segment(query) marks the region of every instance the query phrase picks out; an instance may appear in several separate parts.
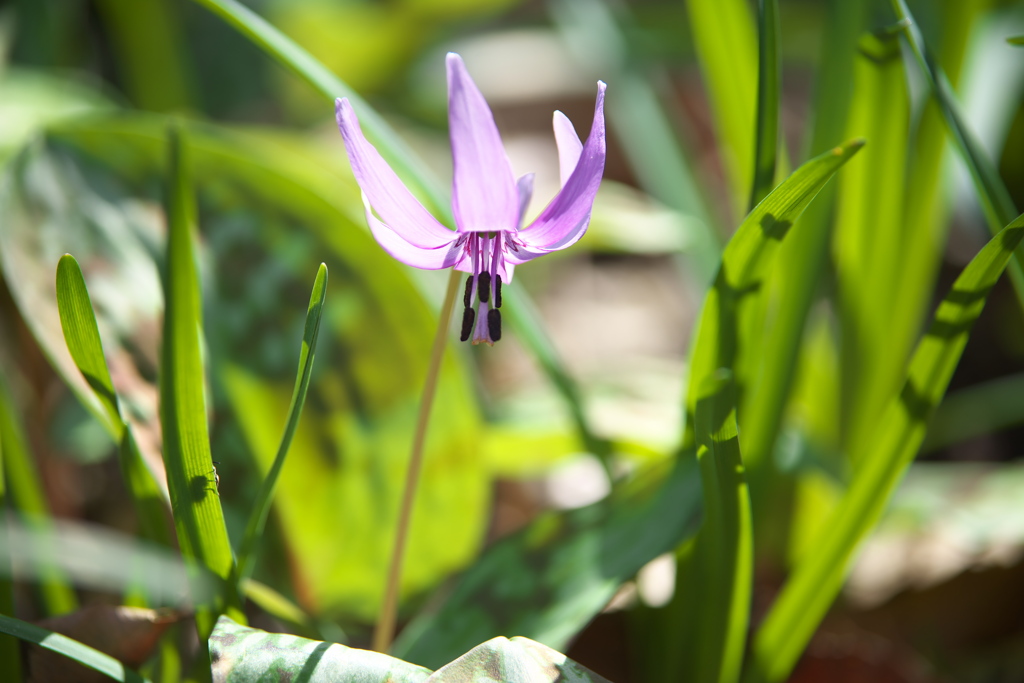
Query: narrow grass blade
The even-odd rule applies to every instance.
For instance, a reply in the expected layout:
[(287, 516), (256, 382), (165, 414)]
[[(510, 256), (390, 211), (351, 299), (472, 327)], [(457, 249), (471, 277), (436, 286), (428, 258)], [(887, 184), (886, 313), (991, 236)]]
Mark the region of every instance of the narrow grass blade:
[(757, 97), (755, 153), (753, 181), (749, 206), (750, 211), (769, 193), (774, 186), (778, 151), (781, 72), (778, 50), (780, 31), (778, 12), (778, 0), (759, 0), (759, 51)]
[(807, 553), (796, 567), (756, 635), (748, 682), (784, 681), (840, 589), (856, 548), (876, 523), (896, 487), (923, 442), (930, 417), (943, 396), (965, 346), (973, 323), (982, 311), (989, 292), (1024, 236), (1024, 216), (1020, 216), (992, 239), (966, 267), (940, 305), (929, 328), (913, 354), (902, 390), (893, 396), (874, 431), (876, 438), (862, 445), (868, 452), (859, 455), (860, 465), (850, 487), (821, 531), (813, 552)]
[[(160, 374), (160, 403), (164, 448), (163, 456), (167, 473), (174, 519), (182, 552), (187, 559), (193, 559), (224, 580), (233, 572), (234, 562), (215, 481), (209, 441), (204, 391), (205, 377), (200, 348), (202, 317), (199, 286), (192, 240), (196, 222), (194, 200), (189, 182), (181, 132), (172, 126), (168, 134), (168, 178), (166, 202), (169, 231), (164, 289), (166, 302)], [(226, 581), (227, 593), (215, 604), (198, 604), (196, 620), (201, 642), (207, 640), (219, 615), (226, 610), (242, 619), (234, 586)]]
[(57, 304), (66, 343), (73, 359), (103, 408), (108, 430), (119, 442), (118, 454), (123, 477), (135, 504), (144, 537), (160, 544), (171, 545), (165, 514), (165, 494), (144, 462), (131, 429), (121, 414), (120, 404), (107, 366), (91, 299), (78, 262), (72, 255), (67, 254), (59, 260), (56, 278)]
[(257, 548), (265, 526), (276, 485), (301, 415), (309, 385), (322, 316), (327, 284), (327, 266), (322, 263), (318, 270), (310, 296), (300, 354), (297, 375), (285, 428), (275, 459), (256, 497), (239, 551), (236, 566), (237, 581), (244, 581), (250, 577), (254, 565)]
[(194, 0), (223, 19), (286, 68), (305, 80), (331, 102), (340, 97), (347, 97), (358, 112), (361, 127), (377, 148), (394, 166), (399, 175), (414, 180), (428, 196), (436, 211), (451, 217), (448, 198), (425, 165), (374, 109), (347, 85), (307, 51), (251, 10), (236, 0)]
[(753, 541), (750, 502), (740, 450), (736, 419), (736, 396), (732, 373), (724, 369), (705, 379), (700, 387), (695, 418), (698, 444), (697, 455), (700, 464), (704, 496), (704, 525), (698, 535), (694, 557), (701, 580), (700, 625), (696, 632), (698, 659), (696, 680), (729, 683), (739, 680), (742, 665), (748, 627), (753, 574)]
[[(893, 9), (901, 22), (907, 42), (930, 88), (932, 95), (940, 108), (954, 142), (973, 179), (990, 230), (995, 234), (1018, 213), (1009, 191), (1003, 182), (996, 167), (987, 156), (964, 121), (951, 86), (945, 75), (929, 54), (916, 23), (904, 0), (892, 0)], [(1024, 306), (1024, 248), (1020, 248), (1009, 268), (1012, 281), (1019, 300)]]
[[(13, 399), (4, 377), (0, 373), (0, 440), (2, 444), (5, 487), (8, 498), (14, 509), (33, 519), (33, 526), (40, 530), (48, 530), (52, 523), (48, 505), (28, 447), (28, 442), (15, 407)], [(38, 574), (43, 607), (49, 617), (73, 611), (78, 605), (77, 598), (66, 577), (53, 563), (47, 563)], [(52, 546), (45, 549), (52, 555), (54, 551)]]
[[(817, 194), (839, 168), (863, 146), (863, 141), (854, 140), (810, 160), (795, 171), (747, 216), (726, 247), (714, 287), (708, 294), (691, 354), (690, 390), (687, 397), (687, 415), (694, 415), (698, 394), (696, 388), (721, 368), (737, 369), (740, 342), (758, 338), (757, 329), (748, 331), (757, 322), (749, 319), (748, 311), (757, 309), (751, 300), (758, 296), (766, 273), (771, 266), (775, 248)], [(694, 443), (692, 420), (688, 420), (684, 446)], [(726, 334), (723, 325), (735, 325), (736, 334)], [(736, 312), (739, 322), (730, 321), (726, 309)], [(745, 377), (736, 376), (738, 386), (745, 385)]]
[[(916, 318), (915, 314), (896, 307), (905, 262), (933, 256), (932, 251), (916, 250), (916, 243), (908, 243), (904, 207), (910, 107), (898, 36), (890, 32), (866, 34), (861, 40), (854, 73), (854, 96), (849, 117), (848, 133), (867, 139), (872, 143), (846, 170), (838, 182), (837, 215), (833, 244), (839, 317), (841, 325), (842, 409), (842, 432), (845, 443), (869, 437), (888, 396), (899, 387), (916, 336), (916, 327), (904, 326), (900, 317)], [(862, 452), (855, 444), (845, 450), (850, 454)], [(897, 337), (893, 329), (907, 330)]]
[(71, 254), (66, 254), (59, 260), (56, 276), (57, 303), (62, 327), (68, 348), (75, 363), (103, 406), (108, 430), (119, 442), (123, 433), (124, 425), (118, 401), (106, 362), (92, 304), (82, 272), (76, 259)]
[(753, 18), (745, 0), (690, 0), (687, 4), (694, 43), (715, 115), (719, 144), (737, 212), (741, 213), (750, 195), (750, 183), (753, 176), (753, 160), (757, 87), (757, 35)]
[(12, 617), (0, 614), (0, 632), (6, 633), (25, 641), (30, 642), (70, 658), (115, 680), (124, 683), (141, 683), (147, 680), (134, 671), (125, 667), (120, 661), (89, 646), (68, 637)]
[[(806, 321), (828, 258), (831, 214), (834, 203), (836, 184), (828, 184), (800, 218), (801, 240), (786, 240), (779, 251), (770, 279), (767, 304), (774, 312), (773, 320), (768, 323), (761, 338), (762, 358), (755, 380), (748, 386), (740, 409), (743, 416), (743, 456), (752, 485), (755, 507), (758, 503), (759, 470), (772, 468), (770, 463), (763, 468), (774, 446), (792, 386)], [(822, 42), (821, 69), (816, 76), (815, 113), (814, 127), (809, 145), (811, 153), (820, 153), (842, 138), (846, 128), (852, 88), (854, 56), (866, 9), (866, 3), (835, 0), (830, 3), (826, 32)], [(777, 518), (755, 515), (756, 521), (770, 523)]]

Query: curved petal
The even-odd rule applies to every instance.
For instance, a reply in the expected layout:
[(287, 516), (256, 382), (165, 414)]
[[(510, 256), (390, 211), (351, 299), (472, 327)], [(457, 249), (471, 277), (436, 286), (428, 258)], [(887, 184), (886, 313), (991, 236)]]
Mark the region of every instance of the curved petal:
[(517, 182), (517, 188), (519, 200), (519, 211), (518, 220), (515, 227), (518, 229), (522, 224), (533, 193), (535, 174), (529, 173), (519, 178)]
[(438, 222), (412, 194), (373, 146), (365, 139), (354, 111), (347, 98), (336, 99), (336, 118), (356, 180), (365, 196), (384, 222), (404, 240), (415, 247), (431, 249), (450, 243), (455, 233)]
[(489, 107), (469, 75), (461, 58), (456, 53), (448, 53), (447, 68), (449, 91), (449, 122), (454, 171), (453, 186), (453, 209), (458, 230), (462, 232), (516, 229), (519, 210), (519, 197), (511, 167)]
[(519, 232), (516, 237), (531, 251), (552, 251), (568, 247), (580, 238), (588, 226), (592, 208), (603, 173), (606, 154), (605, 130), (603, 108), (606, 85), (599, 81), (594, 118), (590, 132), (581, 152), (578, 162), (562, 189), (534, 222)]
[(371, 232), (378, 243), (387, 253), (400, 262), (418, 268), (436, 270), (450, 267), (458, 261), (463, 249), (455, 244), (459, 236), (451, 231), (447, 231), (450, 236), (448, 244), (433, 248), (421, 248), (407, 241), (377, 218), (373, 213), (367, 197), (364, 192), (363, 199), (367, 219)]
[(553, 117), (553, 125), (555, 138), (559, 156), (560, 184), (564, 186), (577, 165), (582, 152), (583, 146), (570, 120), (560, 111), (555, 110)]

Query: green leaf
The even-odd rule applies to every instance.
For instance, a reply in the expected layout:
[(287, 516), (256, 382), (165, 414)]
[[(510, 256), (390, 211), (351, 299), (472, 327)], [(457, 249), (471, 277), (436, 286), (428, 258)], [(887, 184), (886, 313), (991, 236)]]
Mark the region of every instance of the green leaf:
[(476, 640), (513, 632), (563, 650), (574, 636), (605, 607), (621, 585), (652, 559), (671, 550), (695, 532), (700, 513), (700, 495), (693, 451), (670, 462), (663, 462), (615, 490), (609, 498), (581, 509), (542, 515), (524, 529), (491, 545), (454, 585), (449, 596), (436, 612), (428, 611), (410, 622), (392, 648), (396, 655), (434, 668), (466, 651)]
[(285, 428), (277, 453), (256, 497), (237, 558), (236, 572), (239, 581), (245, 581), (251, 574), (259, 541), (263, 533), (277, 481), (292, 442), (308, 392), (326, 292), (327, 276), (327, 266), (321, 262), (311, 293), (305, 323), (297, 375)]
[(118, 454), (123, 477), (136, 507), (144, 537), (170, 547), (171, 541), (165, 519), (166, 495), (143, 460), (131, 427), (124, 419), (105, 358), (92, 303), (79, 264), (73, 256), (66, 254), (59, 260), (57, 272), (57, 304), (64, 336), (72, 358), (103, 408), (106, 418), (105, 427), (119, 442)]
[[(737, 345), (757, 337), (756, 320), (751, 319), (757, 307), (750, 301), (758, 296), (765, 274), (771, 266), (776, 247), (815, 196), (841, 166), (863, 146), (863, 141), (855, 140), (833, 149), (809, 161), (796, 170), (747, 216), (726, 247), (715, 284), (705, 301), (692, 351), (690, 387), (698, 387), (720, 368), (730, 368), (736, 372), (738, 386), (743, 387), (748, 379), (736, 370), (740, 351)], [(687, 414), (692, 416), (696, 406), (698, 391), (690, 389), (687, 398)], [(685, 444), (694, 443), (692, 421), (688, 421)], [(734, 307), (736, 320), (724, 312), (723, 307)]]
[(1024, 34), (1019, 36), (1012, 36), (1007, 38), (1006, 40), (1008, 44), (1016, 46), (1024, 46)]
[(221, 617), (210, 640), (215, 680), (227, 683), (244, 683), (273, 679), (315, 682), (360, 683), (485, 683), (492, 681), (507, 683), (538, 683), (564, 681), (583, 683), (608, 683), (605, 679), (574, 662), (555, 650), (526, 638), (495, 638), (480, 645), (435, 672), (380, 653), (351, 648), (335, 643), (315, 641), (285, 634), (275, 634), (238, 625), (226, 617)]
[[(932, 96), (940, 108), (950, 133), (961, 157), (971, 173), (987, 223), (994, 235), (1018, 213), (1012, 198), (996, 167), (988, 157), (967, 126), (959, 109), (952, 87), (940, 67), (931, 59), (915, 21), (904, 0), (892, 0), (892, 6), (900, 22), (911, 50), (929, 86)], [(1024, 246), (1010, 265), (1010, 275), (1018, 298), (1024, 306)]]
[(127, 668), (118, 660), (89, 646), (65, 636), (6, 615), (0, 614), (0, 631), (17, 637), (25, 641), (33, 643), (74, 660), (115, 680), (125, 683), (140, 683), (146, 680), (137, 673)]
[(875, 439), (860, 442), (866, 452), (854, 455), (861, 463), (847, 492), (821, 530), (813, 551), (806, 554), (794, 569), (755, 637), (752, 663), (747, 681), (783, 681), (789, 674), (814, 631), (840, 589), (856, 548), (877, 522), (895, 488), (923, 442), (930, 417), (943, 396), (965, 346), (972, 325), (980, 314), (990, 291), (1024, 236), (1024, 216), (1020, 216), (989, 242), (966, 267), (940, 305), (929, 328), (913, 354), (902, 390), (891, 398), (874, 431)]
[[(6, 495), (13, 508), (30, 519), (34, 528), (40, 531), (47, 531), (54, 523), (31, 454), (28, 449), (28, 442), (10, 390), (4, 375), (0, 372), (0, 447), (3, 453), (3, 476)], [(42, 564), (36, 578), (41, 584), (41, 596), (45, 611), (50, 617), (73, 611), (78, 605), (77, 597), (69, 584), (66, 574), (59, 569), (53, 560), (54, 546), (49, 545), (44, 548), (51, 558)], [(10, 561), (3, 568), (11, 569)]]
[[(234, 561), (216, 485), (209, 441), (204, 391), (205, 373), (200, 353), (202, 317), (199, 288), (192, 242), (196, 219), (194, 201), (181, 133), (173, 126), (168, 132), (168, 175), (166, 206), (169, 230), (164, 292), (166, 304), (160, 371), (161, 418), (164, 442), (164, 456), (174, 520), (182, 553), (227, 581), (234, 568)], [(230, 588), (216, 605), (198, 604), (196, 620), (201, 641), (208, 638), (217, 616), (227, 610), (242, 618), (237, 594)]]
[(714, 113), (719, 145), (734, 200), (734, 207), (740, 212), (750, 196), (750, 184), (753, 177), (753, 153), (755, 149), (755, 130), (758, 72), (756, 46), (757, 36), (754, 21), (745, 0), (691, 0), (686, 3), (689, 14), (692, 36)]
[(119, 442), (124, 430), (124, 424), (117, 397), (106, 362), (95, 316), (85, 281), (78, 263), (72, 255), (66, 253), (58, 263), (56, 279), (57, 301), (61, 324), (68, 348), (74, 361), (104, 408), (105, 427)]
[(694, 559), (700, 571), (701, 597), (696, 601), (700, 616), (696, 643), (698, 655), (696, 680), (731, 683), (739, 679), (748, 629), (753, 573), (753, 542), (750, 503), (737, 432), (735, 387), (730, 370), (723, 369), (705, 380), (700, 387), (695, 416), (704, 505), (704, 523), (697, 538)]
[[(910, 105), (897, 35), (887, 32), (862, 37), (854, 74), (854, 92), (847, 133), (870, 140), (870, 146), (851, 163), (839, 180), (833, 252), (841, 333), (840, 344), (843, 382), (842, 429), (848, 440), (871, 439), (874, 425), (888, 397), (899, 387), (918, 326), (904, 324), (904, 316), (916, 323), (919, 314), (897, 307), (904, 262), (933, 257), (931, 250), (916, 250), (917, 244), (908, 240), (904, 210)], [(850, 443), (847, 454), (862, 452), (855, 443)]]
[(569, 659), (564, 655), (542, 644), (523, 637), (497, 637), (479, 645), (461, 657), (436, 671), (427, 679), (427, 683), (490, 683), (496, 680), (505, 683), (559, 683), (571, 681), (575, 683), (608, 683), (607, 680)]
[(778, 50), (780, 31), (777, 0), (759, 0), (759, 47), (755, 153), (753, 181), (749, 206), (751, 210), (774, 188), (778, 151), (781, 72)]
[(221, 616), (209, 640), (214, 679), (226, 683), (244, 683), (273, 680), (292, 680), (312, 683), (334, 681), (340, 683), (419, 683), (428, 679), (431, 671), (376, 652), (351, 648), (340, 644), (309, 640), (295, 635), (270, 633), (237, 624), (226, 616)]

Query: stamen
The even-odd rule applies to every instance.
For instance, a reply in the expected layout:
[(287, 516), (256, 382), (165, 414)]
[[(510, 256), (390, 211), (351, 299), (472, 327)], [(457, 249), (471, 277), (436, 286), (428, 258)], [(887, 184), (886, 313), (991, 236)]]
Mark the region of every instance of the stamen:
[(474, 276), (470, 275), (467, 279), (464, 296), (464, 306), (467, 308), (471, 307), (473, 282)]
[(462, 323), (460, 341), (464, 342), (468, 340), (473, 330), (473, 326), (475, 318), (475, 310), (467, 305), (464, 311)]
[(480, 273), (478, 276), (478, 295), (481, 302), (486, 303), (489, 301), (490, 293), (491, 277), (489, 273), (485, 271)]
[(500, 308), (502, 304), (502, 297), (501, 290), (502, 282), (500, 274), (496, 274), (495, 279), (495, 308)]
[(501, 339), (501, 317), (500, 312), (496, 308), (488, 311), (487, 320), (489, 336), (493, 343)]

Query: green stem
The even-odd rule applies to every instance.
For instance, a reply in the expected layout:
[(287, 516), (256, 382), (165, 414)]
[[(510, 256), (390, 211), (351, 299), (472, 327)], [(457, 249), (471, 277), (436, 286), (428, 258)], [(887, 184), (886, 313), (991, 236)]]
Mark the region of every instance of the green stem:
[(452, 269), (434, 340), (415, 431), (388, 574), (384, 598), (374, 634), (372, 649), (382, 653), (387, 651), (393, 639), (396, 625), (400, 580), (408, 533), (416, 490), (422, 467), (423, 447), (444, 354), (451, 314), (459, 288), (459, 272)]

